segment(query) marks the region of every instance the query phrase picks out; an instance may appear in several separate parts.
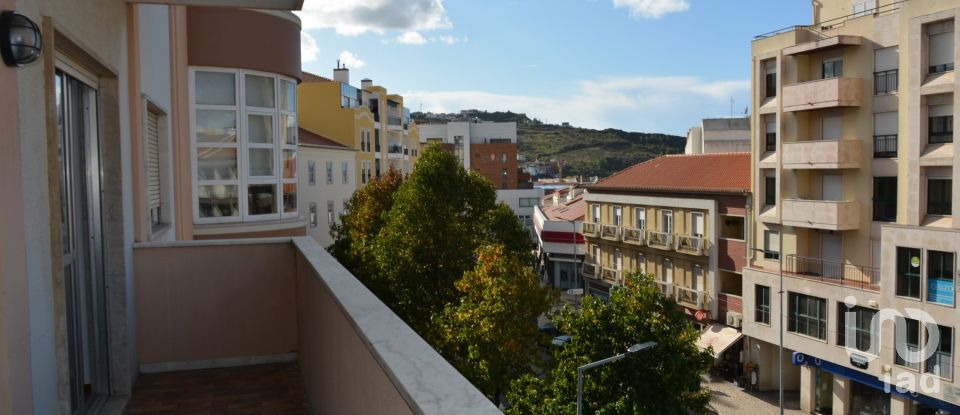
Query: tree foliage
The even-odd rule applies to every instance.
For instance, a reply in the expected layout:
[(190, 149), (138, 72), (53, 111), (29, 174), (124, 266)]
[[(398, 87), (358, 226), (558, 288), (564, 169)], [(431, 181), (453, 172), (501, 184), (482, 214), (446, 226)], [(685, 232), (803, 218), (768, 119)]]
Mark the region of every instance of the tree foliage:
[(584, 413), (599, 414), (684, 414), (704, 408), (709, 401), (709, 391), (700, 387), (700, 377), (709, 367), (713, 359), (711, 353), (699, 349), (696, 344), (699, 334), (685, 315), (677, 309), (675, 301), (662, 295), (652, 277), (635, 273), (627, 276), (627, 286), (611, 293), (609, 304), (595, 297), (586, 297), (580, 310), (566, 308), (553, 320), (560, 330), (572, 336), (571, 341), (554, 353), (555, 366), (544, 379), (526, 375), (513, 383), (507, 398), (513, 405), (508, 414), (576, 414), (577, 368), (585, 364), (622, 353), (631, 345), (648, 341), (658, 342), (657, 347), (604, 366), (588, 370), (584, 377)]

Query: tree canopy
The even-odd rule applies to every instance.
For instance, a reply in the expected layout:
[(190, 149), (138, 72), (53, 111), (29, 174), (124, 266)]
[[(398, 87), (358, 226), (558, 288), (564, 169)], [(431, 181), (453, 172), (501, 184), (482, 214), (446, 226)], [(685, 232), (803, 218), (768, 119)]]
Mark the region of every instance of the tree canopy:
[(565, 308), (553, 320), (561, 331), (572, 336), (571, 340), (553, 353), (555, 367), (542, 378), (526, 375), (513, 383), (507, 398), (512, 405), (507, 414), (576, 414), (577, 367), (622, 353), (632, 345), (649, 341), (658, 342), (657, 347), (604, 366), (588, 370), (584, 377), (584, 413), (599, 414), (686, 414), (690, 410), (702, 409), (709, 401), (709, 391), (700, 387), (701, 375), (709, 369), (713, 356), (695, 345), (700, 334), (685, 315), (678, 310), (675, 300), (663, 296), (651, 276), (633, 273), (626, 276), (626, 287), (611, 292), (609, 304), (596, 297), (586, 297), (580, 310)]

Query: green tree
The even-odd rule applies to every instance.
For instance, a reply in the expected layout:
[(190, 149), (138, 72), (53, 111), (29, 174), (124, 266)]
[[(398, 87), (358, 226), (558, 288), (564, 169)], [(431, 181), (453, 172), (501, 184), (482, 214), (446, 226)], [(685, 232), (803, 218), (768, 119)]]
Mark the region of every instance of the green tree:
[(662, 295), (652, 277), (634, 273), (627, 276), (627, 287), (612, 292), (609, 304), (595, 297), (586, 297), (580, 310), (565, 308), (554, 320), (559, 329), (572, 336), (571, 341), (554, 353), (555, 367), (542, 379), (527, 374), (513, 383), (507, 398), (513, 405), (508, 414), (572, 414), (576, 413), (577, 367), (624, 352), (632, 344), (655, 340), (659, 346), (620, 361), (587, 371), (584, 380), (584, 414), (687, 414), (689, 410), (702, 410), (709, 401), (709, 391), (700, 386), (700, 377), (709, 367), (713, 359), (712, 354), (695, 346), (699, 334), (685, 315), (677, 309), (675, 301)]
[(480, 390), (498, 400), (507, 389), (511, 381), (530, 371), (530, 365), (542, 366), (539, 357), (541, 346), (548, 340), (537, 328), (537, 318), (548, 311), (556, 299), (554, 292), (546, 287), (541, 287), (537, 276), (524, 257), (500, 244), (482, 246), (477, 253), (477, 263), (474, 269), (466, 273), (455, 285), (461, 299), (459, 303), (448, 305), (439, 320), (439, 329), (441, 333), (440, 352)]

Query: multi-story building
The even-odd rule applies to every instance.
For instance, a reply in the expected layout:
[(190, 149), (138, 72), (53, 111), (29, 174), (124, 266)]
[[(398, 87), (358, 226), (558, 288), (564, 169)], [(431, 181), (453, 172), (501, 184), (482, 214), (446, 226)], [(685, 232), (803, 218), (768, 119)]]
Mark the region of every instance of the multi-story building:
[(357, 188), (358, 184), (355, 167), (357, 150), (346, 146), (300, 127), (299, 140), (299, 169), (298, 174), (300, 178), (301, 214), (308, 219), (307, 235), (312, 237), (326, 248), (334, 242), (330, 232), (331, 227), (340, 220), (340, 215), (347, 213), (349, 200)]
[(701, 325), (719, 324), (706, 331), (707, 335), (722, 334), (722, 343), (714, 343), (714, 352), (719, 355), (741, 337), (736, 329), (743, 311), (741, 305), (742, 286), (741, 277), (748, 237), (750, 153), (717, 153), (693, 155), (668, 155), (638, 164), (586, 187), (587, 212), (582, 231), (586, 238), (587, 252), (582, 270), (587, 293), (605, 298), (612, 287), (623, 284), (624, 271), (638, 270), (655, 276), (665, 293), (675, 298), (686, 313)]
[(559, 189), (544, 197), (542, 203), (534, 208), (533, 223), (537, 245), (538, 262), (542, 281), (559, 289), (584, 288), (579, 273), (585, 251), (585, 240), (581, 231), (586, 209), (586, 203), (583, 197), (583, 188), (571, 187), (564, 189)]
[(418, 127), (410, 118), (410, 111), (403, 106), (403, 96), (389, 95), (384, 87), (376, 86), (368, 79), (362, 80), (360, 89), (350, 85), (349, 68), (339, 67), (334, 70), (334, 79), (304, 72), (304, 82), (298, 86), (299, 119), (300, 126), (343, 145), (357, 150), (355, 154), (356, 177), (360, 178), (358, 184), (362, 185), (386, 172), (391, 166), (406, 174), (410, 173), (419, 154), (420, 136)]
[(751, 146), (750, 116), (740, 118), (722, 118), (702, 119), (700, 126), (689, 128), (684, 154), (692, 154), (732, 152), (750, 152)]
[[(204, 405), (250, 405), (249, 391), (268, 389), (286, 398), (267, 408), (300, 413), (499, 413), (487, 399), (311, 238), (288, 236), (305, 232), (298, 205), (296, 85), (300, 76), (300, 21), (292, 12), (303, 3), (296, 0), (179, 0), (149, 2), (110, 0), (0, 0), (0, 32), (18, 34), (12, 38), (36, 47), (14, 47), (0, 68), (0, 229), (0, 414), (109, 414), (152, 411), (188, 412)], [(178, 385), (175, 394), (155, 389), (163, 385)], [(189, 369), (210, 370), (171, 375), (164, 372)], [(191, 240), (236, 235), (232, 240)], [(275, 238), (245, 238), (265, 235), (289, 235)]]
[[(753, 42), (753, 133), (752, 182), (755, 190), (753, 227), (749, 230), (759, 251), (752, 251), (743, 275), (744, 300), (748, 309), (742, 332), (750, 337), (748, 360), (757, 367), (760, 389), (778, 388), (778, 334), (784, 330), (784, 389), (800, 390), (801, 406), (806, 412), (915, 414), (920, 413), (960, 413), (960, 390), (954, 346), (960, 318), (956, 308), (956, 255), (960, 240), (960, 222), (951, 219), (959, 204), (953, 178), (960, 153), (954, 150), (953, 118), (959, 93), (953, 68), (958, 46), (956, 24), (960, 1), (864, 1), (834, 0), (813, 2), (813, 23), (758, 36)], [(778, 282), (783, 269), (783, 292)]]

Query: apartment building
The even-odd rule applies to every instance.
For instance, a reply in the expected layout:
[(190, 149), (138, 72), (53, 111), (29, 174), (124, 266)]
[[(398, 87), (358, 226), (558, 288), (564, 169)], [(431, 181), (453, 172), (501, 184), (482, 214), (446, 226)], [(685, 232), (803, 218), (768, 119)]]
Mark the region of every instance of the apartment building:
[(348, 68), (339, 66), (333, 70), (333, 79), (309, 73), (304, 73), (304, 82), (298, 86), (299, 119), (300, 125), (308, 130), (346, 146), (358, 150), (355, 154), (356, 177), (360, 178), (360, 186), (384, 173), (392, 167), (406, 174), (410, 173), (418, 157), (420, 146), (420, 134), (417, 125), (410, 118), (410, 111), (403, 104), (403, 96), (388, 94), (384, 87), (374, 85), (370, 79), (362, 79), (360, 88), (350, 85), (350, 72)]
[[(953, 118), (958, 94), (954, 71), (957, 44), (955, 25), (960, 1), (832, 1), (813, 2), (813, 24), (793, 27), (759, 36), (753, 41), (753, 122), (752, 181), (755, 192), (751, 233), (760, 251), (752, 251), (743, 275), (744, 301), (752, 311), (745, 316), (743, 331), (750, 339), (748, 358), (757, 369), (760, 389), (777, 389), (779, 331), (785, 331), (785, 389), (800, 390), (803, 411), (840, 414), (878, 413), (899, 414), (960, 413), (960, 389), (956, 373), (955, 340), (960, 321), (956, 308), (955, 273), (959, 223), (951, 220), (958, 203), (953, 179), (959, 155), (954, 150)], [(783, 294), (778, 296), (781, 268), (783, 273)]]
[[(299, 140), (299, 168), (301, 204), (301, 214), (307, 218), (307, 235), (315, 239), (324, 247), (328, 247), (334, 242), (330, 232), (332, 226), (340, 221), (340, 215), (347, 213), (349, 200), (357, 189), (358, 183), (355, 166), (357, 150), (300, 127)], [(361, 174), (365, 174), (361, 169)]]
[(534, 207), (533, 228), (536, 236), (538, 263), (542, 281), (561, 290), (576, 288), (583, 288), (583, 280), (579, 274), (585, 252), (585, 240), (582, 233), (582, 225), (586, 211), (586, 203), (583, 196), (583, 189), (572, 186), (565, 189), (559, 189), (543, 198), (543, 202)]
[[(320, 413), (498, 413), (489, 401), (310, 238), (302, 237), (305, 219), (300, 217), (298, 196), (296, 87), (300, 73), (300, 21), (291, 11), (301, 8), (298, 0), (185, 0), (150, 2), (107, 0), (0, 0), (0, 31), (10, 32), (9, 22), (17, 23), (19, 39), (38, 48), (21, 48), (0, 67), (0, 191), (0, 397), (0, 414), (122, 414), (127, 403), (146, 393), (162, 408), (187, 411), (166, 401), (179, 395), (148, 390), (154, 383), (137, 384), (139, 377), (172, 371), (274, 363), (293, 372), (292, 396), (301, 393), (310, 410)], [(220, 373), (192, 385), (205, 390), (218, 387), (210, 379), (229, 379), (247, 390), (277, 386), (276, 376), (232, 377)], [(209, 395), (192, 403), (211, 404)], [(249, 395), (216, 398), (248, 400)]]
[(750, 117), (740, 117), (738, 118), (710, 118), (701, 120), (700, 126), (689, 128), (684, 154), (693, 154), (735, 152), (750, 152), (751, 145)]
[[(674, 297), (682, 308), (696, 323), (706, 327), (703, 340), (707, 346), (713, 345), (718, 359), (728, 347), (738, 347), (741, 336), (738, 330), (742, 314), (742, 268), (745, 262), (750, 199), (750, 153), (716, 153), (693, 155), (668, 155), (641, 163), (585, 187), (586, 217), (582, 230), (586, 239), (587, 253), (582, 270), (587, 294), (606, 297), (612, 288), (623, 284), (624, 271), (637, 270), (654, 275), (666, 295)], [(733, 353), (729, 357), (735, 365), (740, 356)]]

